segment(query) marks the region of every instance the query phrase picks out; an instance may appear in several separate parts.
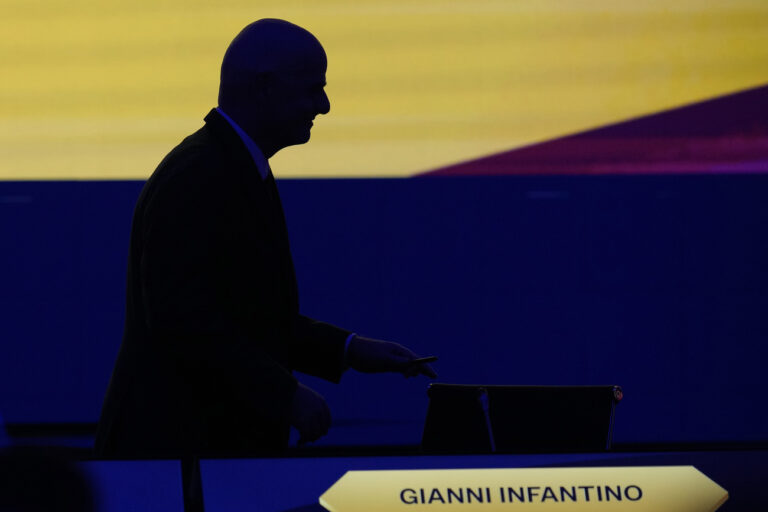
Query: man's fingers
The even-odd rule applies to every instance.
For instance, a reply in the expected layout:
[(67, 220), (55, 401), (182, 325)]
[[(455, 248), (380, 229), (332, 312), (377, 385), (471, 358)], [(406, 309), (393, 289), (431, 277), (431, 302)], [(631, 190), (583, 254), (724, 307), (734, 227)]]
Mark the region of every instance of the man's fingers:
[(307, 430), (304, 436), (307, 441), (314, 442), (327, 434), (331, 423), (330, 412), (326, 407), (325, 410), (317, 411), (308, 422)]
[(322, 436), (318, 432), (312, 431), (308, 431), (300, 435), (301, 436), (298, 443), (300, 447), (309, 443), (317, 440)]
[(431, 366), (426, 363), (416, 365), (409, 365), (404, 368), (402, 372), (405, 377), (414, 377), (419, 375), (423, 375), (432, 378), (437, 378), (437, 374)]
[(419, 366), (421, 374), (431, 378), (433, 379), (437, 378), (437, 374), (434, 370), (430, 364), (423, 364)]
[(331, 421), (330, 409), (322, 396), (313, 390), (299, 383), (296, 392), (292, 406), (291, 424), (299, 431), (300, 436), (298, 444), (300, 446), (317, 440), (328, 432)]
[(349, 346), (347, 352), (347, 359), (349, 366), (359, 371), (367, 373), (388, 372), (395, 372), (400, 373), (407, 377), (413, 377), (419, 375), (424, 375), (435, 379), (437, 375), (429, 364), (437, 359), (434, 355), (422, 358), (406, 347), (397, 343), (383, 340), (377, 340), (355, 336)]
[(331, 418), (330, 409), (326, 406), (322, 414), (321, 421), (321, 432), (320, 437), (321, 437), (327, 434), (331, 424)]
[(404, 376), (404, 377), (408, 378), (415, 377), (420, 374), (420, 373), (419, 369), (415, 366), (410, 365), (404, 368), (401, 372)]
[(403, 374), (407, 378), (414, 377), (419, 375), (423, 375), (432, 378), (437, 378), (437, 374), (434, 370), (431, 365), (425, 362), (418, 364), (414, 364), (413, 360), (411, 360), (406, 363), (400, 365), (399, 372)]
[(329, 430), (331, 422), (331, 417), (330, 410), (327, 406), (327, 404), (323, 404), (324, 406), (313, 412), (305, 423), (304, 429), (301, 433), (300, 444), (303, 439), (303, 444), (316, 441), (327, 434)]
[(430, 363), (439, 359), (435, 356), (420, 357), (415, 354), (411, 353), (411, 357), (400, 370), (403, 375), (407, 377), (414, 377), (420, 375), (424, 375), (433, 379), (437, 377), (437, 374), (429, 363)]
[(424, 357), (414, 357), (414, 358), (410, 360), (410, 364), (426, 364), (430, 363), (435, 362), (438, 360), (438, 356), (428, 356)]

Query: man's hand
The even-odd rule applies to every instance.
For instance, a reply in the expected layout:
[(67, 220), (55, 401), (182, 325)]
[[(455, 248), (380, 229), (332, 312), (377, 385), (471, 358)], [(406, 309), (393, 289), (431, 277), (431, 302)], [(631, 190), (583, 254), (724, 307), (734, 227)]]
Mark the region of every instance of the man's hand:
[(290, 421), (291, 425), (299, 431), (300, 437), (298, 443), (300, 445), (315, 441), (327, 433), (331, 422), (331, 418), (330, 411), (324, 399), (320, 394), (299, 382), (292, 404)]
[(347, 350), (347, 364), (352, 368), (364, 373), (393, 372), (401, 373), (408, 378), (421, 374), (436, 379), (437, 375), (428, 363), (412, 364), (411, 361), (420, 357), (400, 344), (388, 341), (376, 340), (359, 336), (355, 336), (350, 343)]

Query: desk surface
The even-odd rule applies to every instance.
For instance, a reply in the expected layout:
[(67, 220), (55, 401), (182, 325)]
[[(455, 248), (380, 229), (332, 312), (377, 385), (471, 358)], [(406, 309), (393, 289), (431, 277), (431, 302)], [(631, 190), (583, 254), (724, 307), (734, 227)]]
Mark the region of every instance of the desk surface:
[(724, 512), (760, 510), (759, 505), (768, 503), (763, 494), (763, 486), (768, 480), (768, 450), (736, 451), (646, 452), (621, 452), (580, 454), (426, 456), (353, 456), (312, 458), (298, 457), (282, 458), (201, 460), (201, 471), (206, 512), (241, 511), (245, 505), (264, 512), (304, 512), (325, 510), (318, 504), (318, 497), (348, 470), (480, 468), (492, 468), (618, 466), (693, 465), (730, 492), (730, 500), (719, 510)]
[(97, 510), (101, 512), (133, 512), (137, 511), (150, 512), (182, 512), (184, 508), (180, 462), (175, 460), (157, 460), (107, 461), (80, 461), (79, 466), (89, 479), (96, 496)]

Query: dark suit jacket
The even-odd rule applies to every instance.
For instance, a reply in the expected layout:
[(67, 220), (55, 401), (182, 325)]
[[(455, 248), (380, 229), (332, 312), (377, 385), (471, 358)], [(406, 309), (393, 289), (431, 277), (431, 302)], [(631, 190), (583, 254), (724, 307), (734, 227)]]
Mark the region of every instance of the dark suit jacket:
[(97, 453), (109, 456), (173, 456), (189, 454), (237, 454), (275, 452), (287, 446), (290, 405), (297, 385), (292, 373), (294, 369), (337, 382), (342, 375), (344, 342), (350, 332), (300, 316), (296, 283), (283, 212), (273, 179), (262, 180), (248, 150), (226, 120), (214, 109), (205, 117), (206, 125), (178, 145), (162, 162), (144, 186), (134, 212), (128, 261), (126, 318), (123, 340), (103, 407), (96, 442)]

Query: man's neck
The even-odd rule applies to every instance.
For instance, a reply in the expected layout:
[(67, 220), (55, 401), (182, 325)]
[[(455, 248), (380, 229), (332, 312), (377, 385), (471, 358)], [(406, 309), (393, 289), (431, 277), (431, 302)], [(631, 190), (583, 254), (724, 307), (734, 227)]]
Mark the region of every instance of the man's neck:
[(243, 143), (250, 154), (253, 161), (262, 179), (266, 179), (270, 172), (267, 156), (260, 146), (243, 128), (227, 111), (220, 107), (217, 107), (217, 111), (231, 126)]
[(242, 111), (230, 105), (218, 106), (218, 108), (229, 116), (240, 128), (259, 148), (266, 159), (270, 159), (281, 148), (276, 146), (272, 140), (269, 133), (264, 127), (269, 124), (252, 118), (242, 113)]

